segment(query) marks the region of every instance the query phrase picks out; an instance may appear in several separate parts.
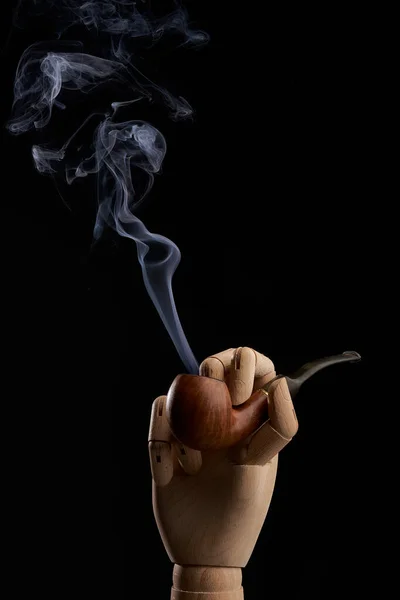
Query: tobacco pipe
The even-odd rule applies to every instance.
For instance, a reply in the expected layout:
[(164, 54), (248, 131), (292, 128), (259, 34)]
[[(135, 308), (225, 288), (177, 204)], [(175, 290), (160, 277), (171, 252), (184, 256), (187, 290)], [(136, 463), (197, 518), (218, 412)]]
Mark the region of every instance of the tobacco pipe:
[(208, 377), (186, 374), (178, 375), (174, 380), (167, 395), (166, 408), (166, 416), (172, 432), (179, 441), (191, 448), (199, 450), (218, 449), (230, 447), (242, 441), (259, 428), (268, 418), (268, 407), (266, 399), (272, 382), (285, 376), (292, 399), (297, 395), (303, 383), (320, 370), (334, 364), (345, 362), (357, 362), (362, 358), (357, 352), (349, 351), (342, 354), (319, 359), (305, 364), (290, 376), (278, 375), (252, 394), (248, 400), (237, 406), (232, 406), (229, 389), (224, 381)]

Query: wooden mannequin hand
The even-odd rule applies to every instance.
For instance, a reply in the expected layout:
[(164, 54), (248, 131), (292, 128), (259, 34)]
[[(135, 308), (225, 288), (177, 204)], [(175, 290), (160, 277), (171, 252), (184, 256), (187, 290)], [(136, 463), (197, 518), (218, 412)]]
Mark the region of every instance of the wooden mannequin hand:
[[(227, 449), (201, 452), (186, 447), (173, 437), (168, 425), (165, 408), (166, 396), (160, 396), (153, 403), (149, 437), (149, 449), (153, 483), (153, 509), (158, 528), (170, 560), (175, 564), (174, 584), (178, 589), (194, 590), (173, 594), (171, 598), (197, 598), (196, 592), (217, 600), (220, 593), (226, 594), (225, 583), (215, 582), (215, 566), (220, 575), (226, 578), (225, 570), (239, 570), (246, 565), (250, 558), (266, 516), (274, 489), (279, 451), (291, 440), (298, 427), (296, 416), (285, 378), (281, 378), (272, 383), (267, 398), (269, 420), (240, 445)], [(241, 404), (257, 389), (276, 376), (272, 360), (246, 347), (225, 351), (208, 358), (200, 365), (200, 375), (225, 380), (230, 392), (233, 405)], [(243, 591), (230, 594), (231, 599), (243, 598)]]

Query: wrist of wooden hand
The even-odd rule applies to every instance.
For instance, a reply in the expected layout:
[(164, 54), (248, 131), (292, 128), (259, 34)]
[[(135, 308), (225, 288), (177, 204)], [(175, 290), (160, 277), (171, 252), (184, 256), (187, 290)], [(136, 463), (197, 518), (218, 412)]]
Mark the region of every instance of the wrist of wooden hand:
[(174, 565), (173, 576), (173, 584), (171, 592), (171, 600), (244, 600), (242, 584), (242, 572), (241, 568), (232, 567), (188, 566)]

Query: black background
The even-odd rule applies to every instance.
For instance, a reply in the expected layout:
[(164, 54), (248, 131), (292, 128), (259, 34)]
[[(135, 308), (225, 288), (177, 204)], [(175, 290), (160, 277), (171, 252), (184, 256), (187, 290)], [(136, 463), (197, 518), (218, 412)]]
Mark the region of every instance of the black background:
[[(172, 284), (183, 327), (198, 361), (225, 348), (248, 345), (271, 357), (279, 372), (289, 372), (308, 360), (348, 350), (361, 352), (363, 363), (331, 368), (312, 378), (295, 403), (301, 429), (291, 444), (283, 451), (272, 504), (252, 557), (243, 572), (246, 600), (276, 597), (318, 599), (367, 585), (367, 574), (355, 575), (354, 562), (368, 545), (362, 419), (367, 408), (361, 384), (372, 371), (368, 346), (374, 326), (369, 274), (371, 204), (377, 185), (374, 161), (375, 42), (363, 20), (370, 16), (284, 5), (281, 9), (233, 7), (232, 3), (188, 2), (192, 20), (211, 34), (210, 45), (200, 50), (178, 49), (152, 54), (147, 64), (152, 75), (195, 106), (194, 120), (177, 125), (156, 113), (153, 117), (167, 139), (168, 149), (162, 172), (139, 214), (149, 229), (173, 239), (183, 254)], [(12, 400), (6, 428), (12, 442), (7, 453), (19, 466), (10, 469), (12, 506), (10, 564), (45, 597), (95, 597), (109, 587), (108, 598), (168, 598), (172, 570), (153, 519), (147, 437), (151, 403), (156, 396), (165, 392), (183, 366), (144, 288), (133, 243), (109, 234), (93, 248), (91, 236), (95, 213), (94, 187), (87, 183), (65, 190), (66, 206), (50, 179), (42, 177), (33, 169), (29, 151), (36, 135), (12, 137), (4, 130), (3, 176), (7, 217), (3, 223), (10, 280), (5, 326)], [(53, 35), (43, 24), (24, 30), (12, 29), (11, 10), (4, 20), (3, 52), (4, 94), (3, 123), (9, 117), (14, 72), (20, 55), (30, 43)], [(138, 592), (139, 582), (148, 588), (147, 596)]]

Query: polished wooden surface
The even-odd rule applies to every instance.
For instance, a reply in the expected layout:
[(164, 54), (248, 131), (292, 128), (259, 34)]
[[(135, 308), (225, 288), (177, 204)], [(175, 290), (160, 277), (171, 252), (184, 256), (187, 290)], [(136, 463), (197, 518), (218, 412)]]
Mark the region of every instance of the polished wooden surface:
[[(268, 407), (269, 417), (260, 427), (232, 446), (217, 449), (211, 448), (200, 451), (189, 447), (172, 432), (167, 417), (167, 396), (160, 396), (154, 401), (149, 432), (149, 451), (152, 476), (152, 501), (155, 520), (168, 557), (175, 564), (171, 600), (226, 599), (243, 600), (243, 591), (240, 581), (240, 571), (249, 561), (268, 511), (274, 489), (278, 464), (278, 455), (296, 433), (298, 425), (285, 378), (271, 382), (267, 396), (264, 392), (255, 392), (254, 404), (261, 403)], [(202, 402), (209, 395), (208, 402), (225, 420), (225, 427), (230, 428), (235, 414), (247, 414), (246, 404), (253, 391), (271, 381), (276, 375), (272, 361), (248, 347), (223, 351), (211, 356), (200, 364), (200, 376), (180, 376), (177, 382), (177, 399), (184, 405), (194, 404), (181, 419), (182, 436), (187, 442), (185, 427), (195, 436), (196, 426), (202, 428), (201, 422), (192, 416), (192, 411), (203, 411)], [(262, 393), (262, 402), (256, 398)], [(169, 400), (175, 396), (173, 389)], [(217, 423), (213, 429), (222, 428)], [(199, 391), (200, 381), (203, 395)]]
[[(268, 411), (267, 394), (262, 390), (257, 391), (245, 402), (237, 406), (233, 406), (230, 392), (225, 382), (207, 377), (183, 374), (176, 377), (169, 390), (166, 403), (166, 416), (172, 432), (176, 438), (191, 448), (198, 450), (220, 449), (230, 447), (242, 441), (259, 428), (268, 418)], [(236, 380), (236, 387), (243, 387), (240, 380)]]

